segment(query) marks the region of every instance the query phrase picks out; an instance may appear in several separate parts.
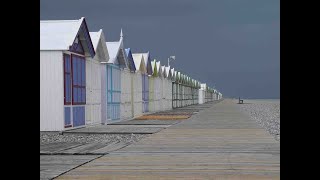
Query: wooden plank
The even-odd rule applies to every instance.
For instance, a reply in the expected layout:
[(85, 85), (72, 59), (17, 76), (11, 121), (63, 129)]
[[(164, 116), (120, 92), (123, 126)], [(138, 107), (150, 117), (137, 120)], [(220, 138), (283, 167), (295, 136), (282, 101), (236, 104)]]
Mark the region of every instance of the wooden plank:
[(77, 155), (78, 156), (60, 155), (40, 155), (40, 179), (51, 179), (56, 177), (63, 173), (72, 169), (93, 159), (94, 159), (100, 156), (97, 156), (89, 155), (85, 156)]
[(181, 122), (123, 148), (112, 152), (65, 174), (57, 179), (280, 179), (280, 143), (275, 140), (268, 132), (260, 127), (257, 123), (241, 112), (232, 100), (226, 100), (214, 105), (210, 104), (210, 108), (204, 109), (189, 119)]
[(109, 126), (112, 125), (170, 125), (175, 124), (181, 122), (180, 120), (163, 121), (161, 120), (129, 120), (131, 121), (126, 121), (120, 122), (109, 124)]
[(97, 142), (99, 143), (90, 143), (84, 144), (80, 146), (63, 151), (59, 152), (59, 154), (65, 154), (72, 155), (83, 154), (83, 155), (87, 154), (91, 151), (95, 151), (93, 150), (99, 149), (108, 145), (108, 144), (101, 142)]
[(64, 150), (76, 147), (82, 145), (82, 143), (74, 142), (56, 142), (52, 143), (40, 144), (40, 155), (43, 154), (41, 155), (49, 154), (53, 154), (58, 152)]
[(164, 128), (165, 127), (144, 127), (134, 126), (126, 125), (128, 126), (123, 125), (118, 127), (119, 126), (108, 126), (102, 125), (100, 126), (83, 128), (66, 131), (63, 133), (80, 134), (152, 134), (158, 132)]
[(107, 145), (107, 146), (91, 151), (90, 150), (90, 154), (106, 154), (110, 152), (115, 151), (124, 147), (125, 147), (131, 143), (125, 142), (127, 143), (123, 142), (119, 142), (117, 143), (112, 143)]

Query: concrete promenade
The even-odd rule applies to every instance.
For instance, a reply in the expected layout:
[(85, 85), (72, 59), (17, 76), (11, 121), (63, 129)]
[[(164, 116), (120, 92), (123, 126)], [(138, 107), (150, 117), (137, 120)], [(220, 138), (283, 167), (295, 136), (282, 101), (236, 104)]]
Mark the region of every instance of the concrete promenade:
[(182, 121), (148, 137), (142, 140), (93, 160), (66, 173), (56, 179), (147, 179), (280, 179), (280, 143), (277, 141), (254, 121), (240, 111), (236, 100), (225, 99), (221, 102), (201, 111), (187, 120)]

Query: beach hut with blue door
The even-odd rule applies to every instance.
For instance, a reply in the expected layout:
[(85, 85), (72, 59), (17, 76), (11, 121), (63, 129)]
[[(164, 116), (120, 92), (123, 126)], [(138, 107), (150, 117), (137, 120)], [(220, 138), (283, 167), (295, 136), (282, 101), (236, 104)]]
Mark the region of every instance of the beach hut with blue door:
[(145, 107), (143, 103), (143, 96), (145, 96), (145, 91), (143, 91), (143, 88), (147, 85), (143, 84), (144, 75), (147, 74), (147, 70), (144, 59), (143, 55), (138, 53), (137, 54), (133, 53), (132, 55), (136, 69), (136, 71), (133, 75), (133, 87), (134, 93), (133, 91), (134, 97), (134, 117), (136, 117), (140, 116), (143, 112), (143, 107)]
[(121, 69), (127, 68), (126, 58), (125, 51), (123, 45), (123, 35), (121, 30), (120, 34), (120, 38), (119, 41), (110, 42), (106, 42), (107, 47), (109, 54), (110, 59), (106, 65), (107, 89), (106, 88), (107, 100), (107, 123), (112, 122), (118, 120), (120, 120), (121, 116), (120, 117), (121, 109), (120, 111), (121, 97)]
[(133, 53), (133, 55), (142, 55), (144, 63), (146, 68), (146, 72), (142, 74), (141, 73), (142, 79), (142, 112), (144, 113), (149, 112), (149, 75), (150, 77), (153, 73), (151, 62), (150, 53), (148, 52), (146, 53)]
[(83, 17), (77, 20), (56, 20), (40, 21), (40, 131), (61, 131), (85, 126), (86, 87), (86, 61), (95, 56), (95, 52), (88, 29), (85, 18)]
[(86, 100), (86, 125), (102, 124), (106, 124), (106, 92), (105, 94), (106, 88), (106, 64), (109, 60), (109, 54), (106, 46), (106, 42), (104, 34), (101, 28), (98, 32), (90, 32), (90, 36), (96, 53), (94, 58), (90, 58), (86, 63), (86, 93), (87, 91)]

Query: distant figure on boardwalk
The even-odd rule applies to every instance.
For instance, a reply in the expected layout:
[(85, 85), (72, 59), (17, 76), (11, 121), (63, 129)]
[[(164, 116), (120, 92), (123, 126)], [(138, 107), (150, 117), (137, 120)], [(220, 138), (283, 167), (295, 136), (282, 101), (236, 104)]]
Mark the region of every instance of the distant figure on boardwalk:
[(239, 103), (237, 104), (243, 104), (243, 100), (242, 99), (241, 100), (239, 96)]

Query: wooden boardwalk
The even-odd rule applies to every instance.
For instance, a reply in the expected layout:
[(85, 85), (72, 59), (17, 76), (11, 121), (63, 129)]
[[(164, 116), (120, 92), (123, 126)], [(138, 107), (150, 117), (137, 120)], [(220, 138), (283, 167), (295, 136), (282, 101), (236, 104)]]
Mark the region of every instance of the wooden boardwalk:
[(280, 143), (271, 136), (254, 121), (240, 111), (237, 102), (227, 99), (204, 110), (193, 116), (188, 120), (183, 121), (126, 147), (101, 157), (68, 172), (56, 179), (146, 179), (280, 179)]

